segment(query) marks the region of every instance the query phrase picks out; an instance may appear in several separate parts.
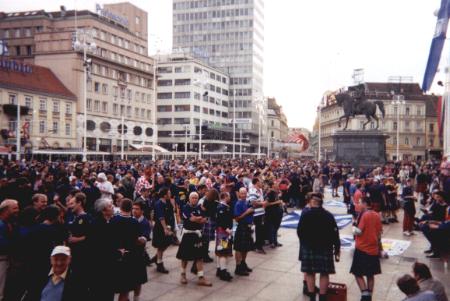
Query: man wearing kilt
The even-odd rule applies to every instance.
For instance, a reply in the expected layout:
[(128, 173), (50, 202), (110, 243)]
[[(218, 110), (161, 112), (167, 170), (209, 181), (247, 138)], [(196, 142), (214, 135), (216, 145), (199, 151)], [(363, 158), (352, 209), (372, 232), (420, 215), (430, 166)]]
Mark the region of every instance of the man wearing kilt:
[(232, 248), (232, 238), (233, 218), (233, 214), (230, 206), (231, 202), (230, 196), (228, 192), (222, 192), (220, 195), (220, 203), (217, 208), (216, 241), (216, 247), (215, 252), (219, 266), (216, 274), (220, 279), (225, 281), (229, 281), (233, 278), (227, 270), (227, 257), (233, 257)]
[(301, 216), (298, 227), (298, 234), (300, 238), (301, 249), (300, 258), (302, 263), (301, 267), (301, 271), (306, 273), (306, 279), (310, 300), (316, 301), (315, 278), (315, 274), (320, 273), (320, 290), (319, 301), (325, 301), (329, 282), (329, 274), (335, 274), (333, 254), (337, 262), (339, 260), (340, 250), (340, 242), (339, 231), (333, 215), (322, 207), (323, 202), (321, 194), (311, 194), (310, 209)]
[(170, 225), (172, 224), (174, 217), (174, 212), (170, 202), (170, 190), (166, 188), (162, 188), (159, 192), (160, 199), (155, 203), (154, 211), (155, 227), (154, 225), (152, 245), (157, 249), (156, 259), (157, 265), (157, 272), (167, 274), (168, 272), (165, 268), (163, 264), (163, 254), (166, 249), (172, 244), (173, 240), (173, 233)]
[(199, 278), (197, 284), (201, 286), (212, 286), (212, 283), (207, 280), (204, 276), (202, 255), (202, 241), (201, 237), (202, 235), (201, 231), (207, 220), (202, 214), (200, 206), (198, 205), (199, 197), (196, 192), (192, 192), (189, 196), (189, 202), (184, 206), (182, 215), (183, 219), (183, 228), (182, 237), (176, 257), (181, 260), (181, 284), (187, 284), (186, 273), (186, 269), (188, 261), (195, 261), (197, 268), (197, 274)]
[(234, 215), (235, 219), (238, 223), (235, 235), (234, 242), (234, 246), (236, 262), (236, 267), (235, 274), (243, 276), (249, 276), (249, 273), (253, 271), (247, 265), (245, 260), (248, 252), (254, 249), (253, 239), (252, 234), (252, 229), (254, 209), (246, 200), (247, 196), (247, 189), (243, 187), (239, 189), (238, 196), (238, 200), (235, 205), (234, 210)]

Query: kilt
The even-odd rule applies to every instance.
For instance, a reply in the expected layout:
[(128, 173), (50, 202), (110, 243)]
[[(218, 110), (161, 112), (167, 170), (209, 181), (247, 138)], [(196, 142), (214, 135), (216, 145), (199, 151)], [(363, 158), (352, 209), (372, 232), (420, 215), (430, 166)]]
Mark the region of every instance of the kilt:
[[(140, 253), (135, 251), (130, 252), (118, 257), (114, 265), (114, 273), (116, 273), (116, 277), (113, 278), (113, 283), (112, 283), (115, 293), (123, 293), (128, 292), (134, 289), (137, 285), (145, 283), (147, 281), (146, 276), (146, 270), (145, 273), (145, 279), (144, 277), (140, 260), (139, 259)], [(145, 268), (145, 265), (142, 266)]]
[(173, 236), (166, 236), (162, 227), (159, 223), (156, 223), (156, 224), (153, 231), (152, 246), (158, 249), (164, 249), (171, 245), (173, 240)]
[(209, 219), (207, 223), (205, 223), (202, 232), (202, 236), (204, 241), (213, 241), (215, 240), (216, 222)]
[(216, 256), (228, 257), (232, 257), (233, 255), (232, 251), (233, 247), (233, 240), (231, 235), (221, 228), (218, 228), (216, 232), (216, 245), (215, 252)]
[(198, 234), (194, 233), (183, 233), (181, 242), (177, 251), (176, 258), (185, 261), (191, 261), (204, 258), (201, 251), (202, 245), (202, 241)]
[(355, 249), (353, 260), (350, 272), (356, 276), (371, 276), (381, 274), (380, 260), (378, 255), (370, 255), (362, 251)]
[(251, 225), (243, 224), (238, 224), (235, 235), (234, 240), (234, 250), (241, 252), (245, 252), (252, 251), (254, 248), (254, 241), (253, 241)]
[(333, 274), (335, 273), (334, 258), (332, 250), (314, 250), (306, 246), (302, 246), (300, 254), (301, 264), (301, 271), (307, 273), (316, 273)]

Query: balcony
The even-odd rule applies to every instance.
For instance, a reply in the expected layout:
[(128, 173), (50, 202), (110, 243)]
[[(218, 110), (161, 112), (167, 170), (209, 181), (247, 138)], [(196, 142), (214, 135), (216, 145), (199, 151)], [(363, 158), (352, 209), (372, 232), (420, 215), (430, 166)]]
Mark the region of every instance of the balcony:
[[(4, 104), (3, 106), (3, 110), (5, 114), (11, 117), (13, 117), (17, 116), (17, 105), (15, 104)], [(26, 115), (28, 115), (31, 110), (28, 107), (24, 106), (20, 106), (20, 114), (21, 116)]]

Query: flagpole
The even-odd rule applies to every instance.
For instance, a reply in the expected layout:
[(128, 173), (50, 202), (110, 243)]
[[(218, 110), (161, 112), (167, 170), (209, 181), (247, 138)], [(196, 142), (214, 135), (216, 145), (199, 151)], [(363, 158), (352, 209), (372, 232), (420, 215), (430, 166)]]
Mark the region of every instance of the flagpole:
[(440, 114), (444, 114), (443, 135), (443, 156), (447, 156), (447, 161), (450, 161), (450, 104), (450, 49), (447, 49), (448, 53), (448, 58), (446, 72), (446, 77), (445, 90), (442, 101), (443, 101), (443, 109), (444, 111)]

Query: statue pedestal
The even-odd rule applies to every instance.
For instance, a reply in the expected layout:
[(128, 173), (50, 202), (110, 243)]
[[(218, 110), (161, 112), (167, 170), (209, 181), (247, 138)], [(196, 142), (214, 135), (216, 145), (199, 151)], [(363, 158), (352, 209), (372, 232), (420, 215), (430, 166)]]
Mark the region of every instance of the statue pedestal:
[(386, 140), (390, 136), (378, 130), (347, 130), (345, 131), (337, 131), (332, 135), (333, 141), (333, 156), (335, 161), (341, 163), (349, 163), (354, 167), (371, 167), (384, 164), (386, 161)]

